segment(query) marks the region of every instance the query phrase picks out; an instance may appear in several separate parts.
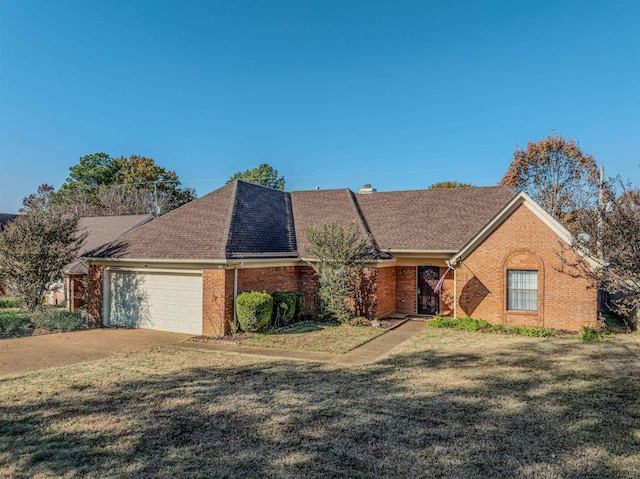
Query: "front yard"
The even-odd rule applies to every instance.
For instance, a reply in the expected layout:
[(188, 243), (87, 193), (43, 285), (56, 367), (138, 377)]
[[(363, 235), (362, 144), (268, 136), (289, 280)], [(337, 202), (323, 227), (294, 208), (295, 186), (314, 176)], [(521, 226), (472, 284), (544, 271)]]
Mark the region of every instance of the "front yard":
[(274, 332), (262, 333), (254, 337), (242, 341), (240, 345), (259, 347), (285, 349), (295, 351), (325, 352), (335, 354), (343, 354), (385, 333), (386, 329), (367, 327), (355, 327), (345, 324), (309, 322), (298, 324), (286, 329)]
[(19, 376), (0, 378), (0, 475), (11, 477), (433, 477), (637, 478), (640, 464), (640, 340), (637, 334), (599, 343), (581, 343), (574, 339), (541, 339), (426, 328), (384, 361), (359, 368), (349, 368), (168, 347)]

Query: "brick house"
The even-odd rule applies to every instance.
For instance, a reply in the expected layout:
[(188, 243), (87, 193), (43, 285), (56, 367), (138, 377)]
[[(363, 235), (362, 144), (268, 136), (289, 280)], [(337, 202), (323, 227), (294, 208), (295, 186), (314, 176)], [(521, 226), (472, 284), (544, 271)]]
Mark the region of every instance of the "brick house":
[[(305, 235), (308, 226), (336, 221), (343, 224), (354, 223), (370, 238), (377, 257), (366, 266), (373, 285), (373, 315), (380, 318), (394, 314), (464, 316), (480, 317), (494, 324), (544, 326), (572, 330), (595, 322), (597, 315), (597, 294), (585, 281), (558, 271), (560, 246), (571, 244), (571, 235), (526, 195), (504, 187), (492, 187), (380, 192), (368, 187), (355, 193), (347, 189), (284, 192), (236, 180), (89, 253), (89, 318), (96, 323), (117, 324), (213, 336), (227, 333), (234, 314), (234, 298), (238, 293), (255, 290), (268, 292), (294, 290), (304, 292), (308, 314), (316, 312), (317, 279), (311, 267)], [(442, 290), (434, 293), (434, 286), (446, 272)]]

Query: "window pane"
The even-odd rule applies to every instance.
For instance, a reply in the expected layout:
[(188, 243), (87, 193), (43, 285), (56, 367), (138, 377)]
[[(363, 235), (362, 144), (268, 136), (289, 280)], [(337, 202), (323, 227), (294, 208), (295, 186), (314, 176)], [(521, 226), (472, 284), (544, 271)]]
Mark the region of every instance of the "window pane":
[(507, 270), (507, 309), (511, 310), (532, 311), (537, 311), (537, 304), (538, 272), (526, 270)]

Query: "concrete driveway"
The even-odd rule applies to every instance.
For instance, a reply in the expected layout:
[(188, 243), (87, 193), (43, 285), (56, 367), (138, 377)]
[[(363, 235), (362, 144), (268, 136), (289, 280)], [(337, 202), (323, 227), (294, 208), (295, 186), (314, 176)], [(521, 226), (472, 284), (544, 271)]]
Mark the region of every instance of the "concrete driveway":
[(0, 340), (0, 376), (60, 366), (107, 357), (112, 355), (148, 349), (154, 346), (176, 344), (189, 339), (190, 335), (140, 329), (94, 329), (88, 330), (4, 340)]

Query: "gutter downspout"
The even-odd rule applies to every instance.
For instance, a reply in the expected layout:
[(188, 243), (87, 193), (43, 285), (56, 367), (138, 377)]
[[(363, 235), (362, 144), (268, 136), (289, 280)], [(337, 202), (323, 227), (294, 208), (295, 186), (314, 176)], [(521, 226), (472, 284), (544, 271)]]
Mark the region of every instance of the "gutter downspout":
[[(234, 325), (236, 329), (238, 326), (236, 303), (238, 292), (238, 265), (234, 265), (234, 277), (233, 310)], [(240, 267), (242, 267), (244, 262), (240, 262)]]

